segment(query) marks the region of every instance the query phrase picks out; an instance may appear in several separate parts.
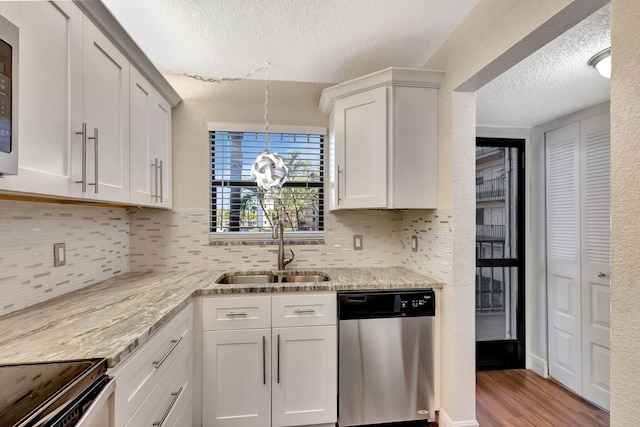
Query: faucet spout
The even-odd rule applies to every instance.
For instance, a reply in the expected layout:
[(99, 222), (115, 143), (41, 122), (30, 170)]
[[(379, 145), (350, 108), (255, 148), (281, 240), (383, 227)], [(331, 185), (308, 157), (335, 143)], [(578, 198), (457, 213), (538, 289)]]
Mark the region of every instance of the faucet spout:
[(274, 239), (279, 239), (279, 241), (277, 267), (278, 270), (284, 270), (286, 266), (293, 261), (295, 256), (291, 249), (288, 250), (291, 252), (291, 258), (285, 258), (284, 253), (284, 243), (283, 228), (283, 224), (282, 220), (278, 220), (278, 222), (274, 226), (272, 237)]

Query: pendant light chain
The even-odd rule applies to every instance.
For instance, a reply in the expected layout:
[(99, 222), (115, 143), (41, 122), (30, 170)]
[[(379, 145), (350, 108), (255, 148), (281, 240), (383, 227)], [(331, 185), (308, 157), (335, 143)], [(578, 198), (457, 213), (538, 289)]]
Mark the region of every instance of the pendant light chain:
[(265, 144), (265, 151), (269, 153), (269, 145), (270, 141), (269, 132), (269, 120), (268, 116), (269, 96), (269, 83), (268, 74), (270, 63), (267, 61), (265, 67), (263, 67), (264, 71), (265, 100), (264, 109), (265, 129), (266, 133)]

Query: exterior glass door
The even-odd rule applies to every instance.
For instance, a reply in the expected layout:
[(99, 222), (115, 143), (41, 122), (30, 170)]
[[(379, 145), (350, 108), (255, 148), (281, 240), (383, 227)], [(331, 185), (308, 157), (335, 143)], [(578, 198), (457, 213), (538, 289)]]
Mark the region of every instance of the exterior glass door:
[(524, 368), (524, 199), (523, 158), (524, 140), (487, 138), (477, 138), (476, 151), (476, 350), (477, 370)]

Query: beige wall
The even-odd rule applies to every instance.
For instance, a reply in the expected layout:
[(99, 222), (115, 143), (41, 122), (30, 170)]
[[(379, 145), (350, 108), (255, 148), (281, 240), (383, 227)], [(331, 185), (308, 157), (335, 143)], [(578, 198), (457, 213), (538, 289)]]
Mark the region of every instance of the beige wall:
[[(255, 123), (264, 125), (264, 80), (246, 80), (218, 83), (207, 83), (177, 75), (166, 75), (169, 82), (181, 96), (185, 100), (173, 110), (173, 209), (196, 208), (207, 208), (209, 201), (208, 185), (209, 167), (208, 122)], [(269, 85), (269, 121), (273, 124), (319, 126), (328, 126), (328, 119), (317, 107), (321, 92), (328, 84), (271, 81)]]
[(453, 283), (443, 291), (441, 300), (442, 368), (442, 398), (441, 425), (475, 426), (475, 377), (474, 278), (475, 216), (474, 170), (475, 124), (475, 98), (473, 93), (455, 92), (461, 88), (473, 91), (534, 51), (560, 32), (581, 20), (582, 5), (589, 3), (590, 10), (595, 10), (592, 2), (573, 2), (569, 0), (482, 0), (422, 68), (446, 71), (439, 92), (438, 150), (439, 164), (439, 207), (452, 207), (452, 247)]
[(612, 239), (611, 292), (612, 296), (611, 309), (611, 378), (612, 386), (611, 409), (611, 426), (638, 426), (638, 397), (640, 393), (640, 332), (640, 310), (638, 306), (640, 299), (640, 222), (640, 151), (638, 141), (640, 134), (640, 80), (638, 76), (640, 71), (640, 58), (637, 53), (640, 42), (640, 3), (636, 0), (612, 0), (611, 34), (612, 38), (611, 125), (611, 233)]

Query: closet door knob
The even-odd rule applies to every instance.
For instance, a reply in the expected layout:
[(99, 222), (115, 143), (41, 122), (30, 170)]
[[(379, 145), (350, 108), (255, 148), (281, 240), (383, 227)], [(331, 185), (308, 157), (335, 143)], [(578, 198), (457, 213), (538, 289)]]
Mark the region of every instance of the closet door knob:
[(602, 278), (606, 276), (607, 275), (603, 272), (599, 272), (598, 275), (599, 278)]

